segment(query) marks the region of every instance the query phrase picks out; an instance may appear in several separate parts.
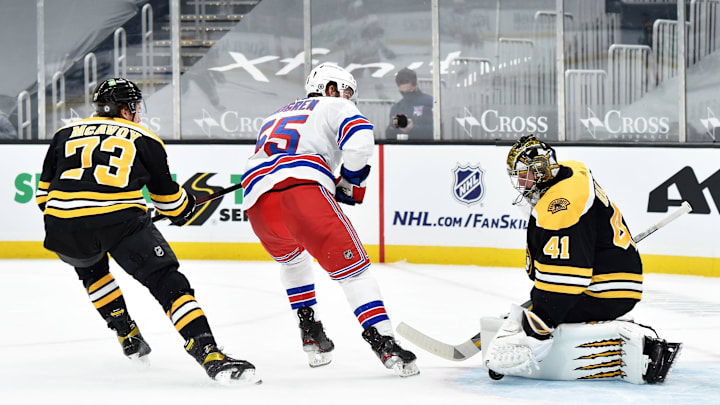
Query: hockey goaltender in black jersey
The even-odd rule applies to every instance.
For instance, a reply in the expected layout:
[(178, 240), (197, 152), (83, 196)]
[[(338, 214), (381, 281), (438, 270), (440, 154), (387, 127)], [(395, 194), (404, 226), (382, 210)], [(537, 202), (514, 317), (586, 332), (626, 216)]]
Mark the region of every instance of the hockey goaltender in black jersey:
[(518, 140), (511, 150), (507, 158), (508, 171), (513, 185), (520, 194), (516, 203), (525, 203), (532, 208), (527, 230), (526, 271), (535, 284), (531, 293), (532, 311), (551, 327), (564, 323), (612, 320), (630, 311), (642, 296), (642, 265), (638, 251), (620, 211), (603, 190), (583, 163), (571, 161), (557, 163), (554, 149), (530, 136)]
[(588, 169), (581, 162), (560, 162), (557, 175), (545, 185), (546, 191), (533, 207), (532, 214), (528, 224), (526, 270), (534, 283), (531, 295), (533, 311), (552, 326), (562, 323), (611, 320), (617, 318), (631, 310), (642, 297), (642, 265), (638, 251), (620, 211), (594, 179)]
[[(557, 379), (622, 378), (634, 383), (651, 383), (663, 381), (679, 350), (680, 343), (667, 343), (651, 329), (635, 323), (616, 320), (631, 310), (641, 298), (643, 278), (641, 261), (636, 245), (618, 207), (611, 201), (584, 164), (573, 161), (558, 162), (553, 148), (531, 135), (520, 138), (513, 146), (507, 156), (507, 170), (514, 187), (520, 194), (515, 203), (522, 203), (531, 209), (527, 232), (526, 271), (534, 283), (528, 307), (513, 306), (487, 347), (483, 337), (483, 354), (485, 363), (494, 378), (501, 374)], [(590, 355), (574, 352), (579, 347), (596, 347), (586, 339), (597, 342), (602, 336), (614, 338), (604, 342), (622, 349)], [(579, 360), (611, 355), (616, 356), (600, 364), (578, 364)], [(560, 341), (559, 346), (552, 350), (554, 340)], [(574, 342), (571, 335), (579, 338), (580, 343)]]
[(257, 381), (253, 364), (227, 357), (218, 349), (206, 317), (194, 297), (194, 292), (185, 276), (178, 271), (179, 264), (171, 248), (152, 222), (141, 190), (146, 185), (156, 210), (169, 218), (174, 225), (183, 226), (193, 215), (195, 198), (171, 179), (164, 142), (139, 123), (143, 104), (141, 91), (133, 82), (120, 78), (103, 81), (96, 89), (93, 97), (98, 116), (73, 122), (56, 132), (46, 154), (35, 200), (44, 214), (46, 235), (44, 244), (46, 248), (57, 253), (60, 259), (74, 267), (96, 309), (117, 336), (125, 355), (132, 359), (144, 359), (150, 352), (150, 348), (129, 314), (121, 291), (109, 269), (108, 252), (123, 269), (148, 288), (164, 309), (177, 331), (186, 341), (185, 350), (200, 363), (211, 378), (222, 381)]

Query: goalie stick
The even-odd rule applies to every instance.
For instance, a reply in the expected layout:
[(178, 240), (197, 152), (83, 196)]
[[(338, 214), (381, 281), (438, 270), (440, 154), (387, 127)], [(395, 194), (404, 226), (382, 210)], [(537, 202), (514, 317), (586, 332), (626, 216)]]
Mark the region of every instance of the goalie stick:
[[(403, 322), (400, 322), (397, 327), (397, 332), (403, 337), (420, 348), (445, 359), (453, 361), (463, 361), (477, 354), (481, 351), (481, 333), (479, 332), (469, 339), (457, 345), (448, 344), (434, 339)], [(692, 208), (688, 202), (684, 200), (681, 207), (666, 216), (643, 232), (633, 237), (633, 239), (636, 243), (644, 239), (648, 236), (684, 214), (691, 212)], [(529, 301), (521, 306), (527, 308), (532, 303)]]
[[(242, 184), (239, 183), (234, 185), (220, 190), (214, 193), (201, 198), (199, 198), (195, 201), (195, 205), (198, 206), (206, 203), (221, 197), (227, 194), (242, 188)], [(162, 215), (158, 214), (152, 218), (152, 222), (156, 222), (164, 219), (169, 217)]]
[(633, 237), (633, 239), (636, 243), (639, 242), (659, 229), (681, 216), (692, 211), (692, 208), (688, 201), (683, 201), (680, 208), (671, 213), (643, 232)]

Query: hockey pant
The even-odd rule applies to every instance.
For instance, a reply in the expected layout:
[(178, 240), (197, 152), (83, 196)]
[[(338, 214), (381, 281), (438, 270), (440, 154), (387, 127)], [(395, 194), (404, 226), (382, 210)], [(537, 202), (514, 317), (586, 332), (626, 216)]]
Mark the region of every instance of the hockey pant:
[(319, 320), (317, 311), (312, 257), (316, 258), (321, 266), (332, 279), (339, 282), (353, 311), (363, 329), (374, 325), (382, 335), (393, 335), (392, 327), (383, 303), (378, 283), (368, 271), (370, 260), (353, 226), (331, 194), (322, 186), (315, 184), (304, 184), (284, 189), (267, 192), (247, 211), (253, 230), (270, 256), (282, 266), (281, 279), (287, 293), (292, 309), (308, 306), (312, 306)]
[(151, 221), (149, 215), (143, 215), (135, 219), (101, 228), (72, 232), (55, 233), (49, 228), (46, 238), (46, 246), (52, 247), (61, 259), (74, 267), (93, 304), (103, 318), (108, 322), (108, 326), (122, 333), (129, 323), (130, 317), (120, 288), (109, 269), (108, 252), (124, 270), (148, 289), (161, 305), (182, 337), (186, 339), (205, 333), (211, 333), (206, 317), (194, 298), (194, 292), (185, 276), (178, 271), (179, 264), (175, 255), (163, 237)]

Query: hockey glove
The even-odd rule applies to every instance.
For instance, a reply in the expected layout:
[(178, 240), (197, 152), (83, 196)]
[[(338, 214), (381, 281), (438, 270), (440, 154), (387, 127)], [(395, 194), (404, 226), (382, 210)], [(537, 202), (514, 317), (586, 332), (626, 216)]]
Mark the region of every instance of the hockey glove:
[(553, 329), (546, 324), (534, 313), (517, 305), (513, 305), (509, 314), (487, 348), (486, 366), (494, 372), (507, 375), (531, 375), (534, 369), (539, 370), (539, 364), (548, 354), (553, 343), (552, 336)]
[(368, 165), (357, 171), (351, 171), (342, 166), (340, 171), (341, 176), (336, 179), (336, 190), (335, 197), (338, 202), (350, 205), (361, 204), (363, 201), (366, 188), (366, 181), (370, 172), (370, 166)]
[(196, 208), (194, 195), (186, 189), (187, 204), (184, 210), (178, 215), (174, 217), (170, 217), (171, 224), (177, 226), (182, 226), (186, 224), (192, 217)]

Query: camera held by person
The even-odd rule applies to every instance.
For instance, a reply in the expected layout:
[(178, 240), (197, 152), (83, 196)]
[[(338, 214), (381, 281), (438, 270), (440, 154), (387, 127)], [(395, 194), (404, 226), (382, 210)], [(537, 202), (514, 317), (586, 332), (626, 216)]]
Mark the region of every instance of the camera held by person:
[(408, 125), (408, 121), (409, 121), (406, 115), (404, 114), (398, 114), (393, 117), (393, 124), (392, 124), (394, 128), (406, 128)]

